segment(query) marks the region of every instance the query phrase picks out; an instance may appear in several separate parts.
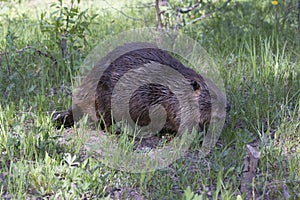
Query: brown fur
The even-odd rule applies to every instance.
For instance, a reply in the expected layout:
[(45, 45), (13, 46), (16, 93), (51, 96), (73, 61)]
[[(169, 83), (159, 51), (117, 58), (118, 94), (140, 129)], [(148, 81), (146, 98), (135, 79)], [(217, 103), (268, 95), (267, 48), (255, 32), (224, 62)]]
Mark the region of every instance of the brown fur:
[[(151, 122), (149, 109), (156, 105), (160, 105), (165, 109), (166, 117), (166, 121), (163, 127), (162, 131), (177, 132), (180, 125), (187, 126), (191, 124), (197, 123), (201, 129), (211, 121), (212, 103), (210, 92), (214, 93), (223, 98), (223, 94), (215, 88), (211, 91), (204, 78), (193, 70), (186, 67), (169, 53), (150, 44), (144, 43), (130, 43), (115, 49), (100, 61), (96, 65), (91, 71), (81, 85), (77, 89), (72, 107), (66, 112), (55, 115), (54, 119), (64, 125), (69, 126), (74, 124), (73, 113), (81, 113), (75, 119), (80, 117), (82, 111), (87, 114), (93, 119), (98, 121), (102, 118), (106, 126), (112, 126), (112, 118), (111, 114), (112, 110), (111, 103), (113, 96), (121, 100), (126, 98), (123, 95), (117, 96), (113, 92), (120, 79), (125, 77), (130, 70), (140, 70), (134, 76), (125, 79), (125, 83), (134, 84), (136, 79), (138, 89), (132, 93), (129, 103), (129, 111), (131, 119), (140, 126), (148, 126)], [(181, 74), (183, 78), (179, 79), (172, 75), (166, 75), (165, 81), (170, 84), (174, 85), (173, 91), (167, 85), (156, 83), (151, 83), (151, 79), (147, 85), (139, 86), (139, 77), (144, 80), (151, 71), (156, 70), (160, 73), (165, 73), (162, 67), (168, 67), (172, 70)], [(185, 99), (186, 103), (184, 109), (180, 106), (179, 99)], [(182, 118), (183, 114), (187, 114), (188, 118)], [(182, 88), (175, 87), (179, 85), (187, 86)]]

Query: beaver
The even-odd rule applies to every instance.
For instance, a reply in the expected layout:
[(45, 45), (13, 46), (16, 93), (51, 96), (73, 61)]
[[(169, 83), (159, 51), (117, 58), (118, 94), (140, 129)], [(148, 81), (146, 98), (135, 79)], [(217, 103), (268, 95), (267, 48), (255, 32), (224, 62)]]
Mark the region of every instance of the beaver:
[[(74, 121), (78, 120), (83, 114), (87, 114), (92, 120), (101, 122), (105, 127), (109, 127), (115, 122), (130, 118), (137, 125), (143, 127), (151, 124), (151, 120), (156, 121), (151, 116), (156, 106), (160, 106), (164, 109), (165, 119), (162, 119), (164, 125), (160, 128), (160, 132), (177, 132), (181, 126), (186, 126), (197, 123), (199, 130), (203, 130), (205, 126), (209, 125), (212, 118), (212, 110), (215, 102), (221, 102), (221, 106), (228, 112), (231, 106), (226, 101), (225, 95), (215, 86), (211, 80), (203, 77), (192, 69), (187, 67), (169, 52), (149, 43), (128, 43), (113, 50), (96, 64), (76, 90), (73, 99), (73, 104), (68, 111), (54, 113), (53, 119), (58, 127), (61, 126), (69, 127), (74, 125)], [(112, 113), (112, 101), (120, 105), (127, 100), (128, 106), (129, 116), (124, 114), (127, 110), (115, 108), (118, 120)], [(155, 81), (150, 77), (159, 75), (159, 78)], [(133, 91), (122, 94), (128, 88)], [(113, 91), (118, 87), (122, 89), (118, 92)]]

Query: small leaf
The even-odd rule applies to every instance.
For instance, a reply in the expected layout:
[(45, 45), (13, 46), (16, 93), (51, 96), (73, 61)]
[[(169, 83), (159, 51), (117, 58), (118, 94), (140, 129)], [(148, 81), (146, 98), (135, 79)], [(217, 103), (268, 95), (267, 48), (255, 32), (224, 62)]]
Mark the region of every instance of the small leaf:
[(28, 89), (28, 93), (32, 92), (36, 87), (37, 86), (33, 85)]
[(191, 189), (189, 185), (184, 192), (185, 200), (193, 200), (194, 194)]

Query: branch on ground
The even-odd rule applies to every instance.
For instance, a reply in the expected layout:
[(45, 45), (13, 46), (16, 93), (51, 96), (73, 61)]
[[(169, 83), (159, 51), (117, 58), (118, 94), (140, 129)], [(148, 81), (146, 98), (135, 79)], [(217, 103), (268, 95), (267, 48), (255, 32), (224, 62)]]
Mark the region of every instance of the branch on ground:
[(255, 195), (253, 192), (253, 184), (256, 176), (256, 172), (258, 165), (258, 164), (260, 157), (260, 153), (261, 152), (257, 151), (256, 147), (250, 146), (252, 145), (247, 144), (246, 147), (246, 154), (244, 160), (244, 166), (243, 173), (241, 181), (241, 187), (240, 185), (241, 192), (246, 194), (246, 199), (251, 199), (256, 196)]

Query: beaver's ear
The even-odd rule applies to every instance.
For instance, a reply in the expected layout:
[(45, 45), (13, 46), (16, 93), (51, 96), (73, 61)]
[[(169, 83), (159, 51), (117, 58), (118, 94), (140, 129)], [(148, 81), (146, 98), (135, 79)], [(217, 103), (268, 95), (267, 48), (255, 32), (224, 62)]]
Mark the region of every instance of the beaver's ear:
[(194, 80), (192, 80), (191, 83), (191, 85), (194, 91), (198, 90), (199, 88), (200, 90), (200, 86), (198, 82)]

